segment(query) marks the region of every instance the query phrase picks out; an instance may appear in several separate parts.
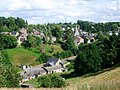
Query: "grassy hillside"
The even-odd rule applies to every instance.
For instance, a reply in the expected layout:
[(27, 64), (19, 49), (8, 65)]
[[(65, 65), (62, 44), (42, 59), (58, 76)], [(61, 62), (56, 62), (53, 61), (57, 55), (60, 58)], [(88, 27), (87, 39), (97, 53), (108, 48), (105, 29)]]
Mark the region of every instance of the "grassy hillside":
[[(35, 65), (40, 64), (36, 61), (35, 60), (39, 57), (39, 53), (35, 53), (35, 52), (31, 50), (33, 49), (30, 50), (29, 48), (29, 50), (22, 47), (23, 46), (19, 46), (13, 49), (7, 49), (7, 51), (11, 60), (14, 65), (20, 65), (21, 64), (28, 65), (32, 64)], [(39, 47), (43, 49), (43, 52), (50, 56), (52, 56), (54, 53), (63, 51), (63, 49), (58, 45), (53, 45), (43, 44)], [(53, 47), (53, 52), (49, 52), (52, 50)]]
[(67, 82), (69, 86), (66, 88), (72, 88), (80, 90), (120, 90), (120, 67), (114, 69), (110, 69), (104, 70), (106, 71), (101, 73), (100, 71), (100, 74), (96, 73), (94, 73), (99, 75), (97, 75), (85, 76), (73, 78), (68, 79)]
[[(116, 68), (113, 68), (107, 69), (97, 73), (95, 73), (91, 75), (86, 75), (81, 77), (77, 77), (71, 78), (66, 79), (67, 87), (63, 88), (55, 89), (56, 90), (120, 90), (120, 67)], [(38, 84), (37, 79), (32, 79), (34, 80), (30, 80), (30, 81), (26, 83), (29, 83), (33, 85), (35, 87), (39, 87), (39, 82)], [(44, 89), (47, 90), (49, 89)]]
[[(61, 52), (64, 50), (59, 46), (61, 45), (51, 45), (47, 44), (43, 44), (39, 47), (41, 47), (42, 50), (43, 48), (43, 53), (44, 51), (47, 55), (52, 56), (54, 53)], [(49, 52), (52, 50), (53, 47), (53, 52)]]
[(11, 62), (15, 65), (20, 65), (21, 64), (28, 65), (34, 62), (37, 58), (38, 56), (39, 58), (39, 54), (38, 53), (34, 53), (34, 52), (29, 50), (22, 47), (17, 47), (13, 49), (7, 49), (7, 51), (11, 60)]
[[(108, 69), (102, 72), (99, 73), (101, 74), (89, 76), (76, 77), (67, 79), (66, 81), (68, 84), (68, 86), (64, 88), (50, 88), (52, 89), (48, 88), (39, 88), (41, 89), (36, 88), (28, 89), (29, 90), (120, 90), (120, 67), (113, 69)], [(32, 81), (32, 82), (30, 81), (31, 84), (32, 83), (36, 84), (34, 85), (37, 86), (40, 84), (36, 83), (36, 79), (35, 79), (33, 80)], [(1, 90), (13, 90), (12, 87), (11, 89), (1, 88)], [(19, 88), (15, 89), (14, 90), (21, 90), (21, 89), (17, 89)], [(22, 90), (25, 90), (23, 88)]]

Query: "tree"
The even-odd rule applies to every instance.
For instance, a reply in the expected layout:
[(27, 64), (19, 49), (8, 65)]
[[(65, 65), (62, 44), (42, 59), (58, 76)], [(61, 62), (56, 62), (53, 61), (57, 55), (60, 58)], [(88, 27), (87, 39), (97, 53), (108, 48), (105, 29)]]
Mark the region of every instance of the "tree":
[(26, 20), (25, 22), (22, 18), (17, 17), (15, 20), (16, 25), (20, 28), (24, 28), (22, 27), (26, 28), (27, 26)]
[[(117, 57), (119, 54), (117, 53), (118, 51), (116, 50), (119, 50), (118, 45), (120, 41), (119, 40), (119, 36), (118, 36), (113, 33), (113, 35), (108, 37), (109, 38), (106, 38), (103, 40), (102, 41), (101, 45), (100, 45), (103, 51), (103, 54), (100, 56), (102, 57), (104, 61), (102, 62), (102, 66), (103, 68), (107, 68), (113, 66), (119, 62), (117, 59)], [(116, 61), (117, 60), (117, 63)]]
[(62, 37), (62, 33), (61, 26), (59, 25), (52, 25), (52, 30), (51, 28), (52, 36), (53, 36), (57, 38), (57, 40), (60, 40)]
[(115, 31), (119, 29), (118, 28), (117, 24), (112, 24), (111, 29), (113, 30), (111, 31)]
[(14, 36), (6, 35), (2, 34), (1, 36), (0, 34), (0, 47), (5, 48), (3, 49), (11, 48), (15, 48), (17, 45), (17, 40)]
[(71, 57), (69, 56), (73, 56), (73, 52), (69, 50), (68, 51), (58, 52), (55, 54), (53, 55), (57, 58), (62, 58), (60, 59)]
[(49, 75), (43, 76), (38, 78), (38, 81), (40, 85), (40, 87), (51, 87), (49, 88), (54, 87), (58, 87), (56, 88), (64, 87), (65, 86), (65, 82), (62, 78), (62, 77), (56, 74), (51, 74)]
[(0, 87), (6, 87), (10, 88), (13, 87), (11, 88), (19, 87), (19, 83), (20, 77), (17, 73), (14, 67), (11, 63), (9, 58), (6, 52), (7, 51), (0, 50)]
[(38, 80), (38, 81), (40, 85), (40, 87), (52, 87), (52, 83), (50, 77), (46, 76), (41, 76), (43, 77), (39, 77)]
[(102, 54), (98, 53), (102, 51), (94, 44), (87, 44), (89, 45), (84, 45), (79, 47), (79, 51), (80, 51), (75, 61), (74, 68), (75, 66), (75, 71), (78, 75), (82, 75), (90, 73), (93, 73), (98, 71), (101, 70), (102, 57), (101, 59), (100, 55)]
[(40, 55), (37, 60), (38, 61), (41, 63), (46, 63), (48, 61), (49, 57), (49, 56), (44, 53), (40, 53)]
[(74, 42), (74, 38), (72, 37), (68, 37), (66, 41), (63, 43), (61, 47), (65, 50), (69, 50), (73, 52), (75, 55), (76, 53), (76, 47)]
[(98, 41), (103, 41), (101, 40), (105, 39), (105, 37), (101, 31), (99, 31), (96, 37), (97, 40), (98, 38)]
[(36, 36), (28, 35), (27, 37), (27, 41), (25, 41), (21, 44), (24, 45), (22, 46), (35, 48), (38, 47), (41, 43), (41, 39), (40, 38)]

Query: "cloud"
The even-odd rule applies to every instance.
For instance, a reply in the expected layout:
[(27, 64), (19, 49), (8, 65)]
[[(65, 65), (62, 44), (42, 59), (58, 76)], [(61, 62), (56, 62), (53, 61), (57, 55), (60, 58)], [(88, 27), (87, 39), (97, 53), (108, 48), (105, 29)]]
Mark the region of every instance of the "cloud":
[(75, 22), (75, 21), (80, 19), (83, 20), (88, 20), (96, 22), (103, 21), (120, 21), (119, 14), (120, 16), (120, 0), (84, 0), (1, 0), (0, 6), (0, 16), (7, 16), (5, 17), (11, 16), (25, 18), (23, 19), (28, 20), (29, 23), (40, 23), (57, 22), (66, 22), (64, 21), (71, 22)]
[(9, 5), (9, 9), (7, 10), (21, 10), (25, 8), (26, 9), (30, 9), (31, 8), (29, 4), (24, 0), (15, 0)]
[(115, 0), (117, 1), (111, 1), (111, 2), (107, 4), (107, 9), (113, 10), (116, 11), (120, 10), (120, 0)]

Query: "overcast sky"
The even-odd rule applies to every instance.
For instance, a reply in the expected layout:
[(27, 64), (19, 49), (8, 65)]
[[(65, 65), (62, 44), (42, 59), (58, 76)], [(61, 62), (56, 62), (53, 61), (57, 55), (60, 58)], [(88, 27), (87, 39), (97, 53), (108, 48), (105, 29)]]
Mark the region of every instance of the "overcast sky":
[(120, 21), (120, 0), (0, 0), (0, 16), (4, 16), (7, 17), (11, 16), (16, 17), (20, 17), (26, 20), (30, 23), (34, 24), (41, 23), (46, 23), (51, 22), (49, 23), (66, 22), (75, 22), (78, 20), (84, 20), (96, 22), (116, 21)]

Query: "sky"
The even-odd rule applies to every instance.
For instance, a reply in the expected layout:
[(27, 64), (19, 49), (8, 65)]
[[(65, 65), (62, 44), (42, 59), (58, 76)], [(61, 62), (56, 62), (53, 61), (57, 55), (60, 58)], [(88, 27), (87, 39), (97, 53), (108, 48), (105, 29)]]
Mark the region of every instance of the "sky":
[(41, 23), (39, 24), (50, 23), (69, 22), (77, 22), (77, 20), (89, 21), (96, 22), (109, 22), (120, 21), (120, 0), (0, 0), (0, 16), (8, 17), (12, 16), (13, 17), (18, 17), (23, 18), (23, 19), (28, 21), (29, 24), (36, 24)]

